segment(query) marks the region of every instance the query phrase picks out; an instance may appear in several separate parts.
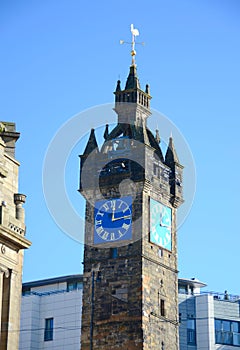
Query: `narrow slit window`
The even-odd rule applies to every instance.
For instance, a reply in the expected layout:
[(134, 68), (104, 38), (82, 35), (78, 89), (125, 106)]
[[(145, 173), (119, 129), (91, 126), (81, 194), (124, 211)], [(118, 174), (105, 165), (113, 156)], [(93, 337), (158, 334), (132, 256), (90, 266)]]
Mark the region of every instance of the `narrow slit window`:
[(55, 319), (51, 318), (48, 318), (46, 319), (45, 320), (44, 338), (44, 341), (49, 341), (53, 340), (53, 320)]
[(162, 298), (160, 301), (160, 315), (164, 317), (165, 315), (165, 302)]

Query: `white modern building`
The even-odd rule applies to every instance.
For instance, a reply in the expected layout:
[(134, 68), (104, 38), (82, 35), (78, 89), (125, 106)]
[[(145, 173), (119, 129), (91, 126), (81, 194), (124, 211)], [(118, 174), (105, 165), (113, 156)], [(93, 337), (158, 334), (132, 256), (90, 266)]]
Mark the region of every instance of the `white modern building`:
[(75, 350), (79, 350), (81, 327), (82, 291), (82, 275), (67, 276), (36, 281), (23, 284), (20, 336), (20, 343), (19, 350), (37, 350), (42, 349)]
[[(79, 350), (80, 344), (81, 329), (82, 295), (83, 275), (72, 275), (25, 283), (23, 285), (20, 338), (20, 345), (19, 350), (38, 350), (42, 349), (55, 350)], [(240, 296), (234, 296), (230, 295), (226, 292), (222, 294), (204, 291), (201, 289), (207, 285), (195, 279), (179, 279), (178, 283), (179, 287), (179, 328), (180, 350), (235, 350), (240, 347)]]
[(204, 292), (200, 290), (207, 285), (195, 279), (179, 279), (179, 319), (180, 325), (179, 330), (180, 350), (233, 350), (240, 347), (240, 296), (229, 295), (226, 290), (225, 293)]

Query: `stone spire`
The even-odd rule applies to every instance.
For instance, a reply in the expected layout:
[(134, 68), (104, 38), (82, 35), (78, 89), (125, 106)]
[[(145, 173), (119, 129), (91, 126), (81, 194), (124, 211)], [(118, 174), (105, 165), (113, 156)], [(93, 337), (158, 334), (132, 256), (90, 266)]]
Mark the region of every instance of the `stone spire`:
[(106, 140), (108, 138), (109, 132), (109, 126), (110, 125), (106, 124), (104, 134), (104, 139)]
[(125, 90), (134, 89), (140, 89), (140, 85), (139, 80), (137, 76), (137, 70), (136, 65), (131, 65), (130, 68), (129, 74), (126, 83)]
[(165, 163), (171, 170), (171, 172), (169, 178), (171, 201), (172, 205), (176, 208), (182, 204), (183, 202), (182, 180), (183, 178), (183, 167), (180, 163), (175, 148), (172, 136), (170, 136), (169, 141), (169, 143), (165, 158)]
[(86, 146), (85, 150), (83, 154), (83, 156), (88, 156), (91, 152), (96, 151), (98, 153), (99, 151), (97, 141), (95, 135), (95, 131), (92, 127), (88, 142)]
[[(83, 154), (81, 155), (80, 156), (80, 182), (79, 191), (82, 192), (84, 186), (82, 180), (87, 181), (87, 184), (89, 187), (94, 186), (95, 182), (94, 181), (94, 176), (91, 176), (91, 174), (95, 174), (96, 172), (96, 161), (97, 157), (99, 154), (99, 150), (97, 142), (95, 135), (95, 131), (92, 127), (90, 134), (86, 147)], [(88, 170), (89, 176), (88, 178), (86, 174), (86, 169)], [(88, 159), (87, 165), (85, 168), (84, 164)], [(86, 187), (86, 182), (85, 185)]]
[(165, 158), (165, 162), (170, 168), (174, 163), (178, 163), (179, 165), (179, 160), (176, 152), (172, 136), (170, 136), (169, 141), (168, 147)]

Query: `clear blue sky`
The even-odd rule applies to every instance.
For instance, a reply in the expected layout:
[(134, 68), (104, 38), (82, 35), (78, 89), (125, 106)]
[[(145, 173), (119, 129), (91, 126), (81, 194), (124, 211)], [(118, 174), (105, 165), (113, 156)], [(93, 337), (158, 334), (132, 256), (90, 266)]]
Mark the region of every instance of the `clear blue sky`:
[[(238, 0), (215, 0), (123, 1), (118, 2), (104, 1), (51, 0), (33, 1), (2, 0), (0, 6), (0, 31), (1, 41), (0, 74), (0, 120), (15, 121), (22, 136), (17, 145), (17, 159), (21, 162), (19, 191), (27, 195), (26, 210), (27, 236), (32, 242), (32, 246), (25, 254), (23, 281), (27, 281), (82, 272), (82, 246), (60, 230), (49, 213), (44, 198), (42, 186), (42, 171), (44, 158), (49, 144), (59, 128), (73, 116), (87, 108), (113, 102), (113, 93), (118, 77), (125, 83), (130, 63), (129, 46), (119, 45), (119, 39), (131, 40), (129, 28), (132, 22), (140, 32), (139, 41), (144, 41), (147, 45), (137, 48), (138, 75), (142, 84), (149, 83), (151, 88), (152, 107), (167, 116), (180, 130), (189, 144), (196, 165), (197, 181), (196, 193), (191, 211), (178, 233), (180, 277), (188, 278), (195, 277), (208, 284), (208, 289), (222, 292), (226, 289), (233, 294), (240, 294), (238, 275), (240, 235), (239, 222), (239, 185), (240, 163), (239, 155), (240, 101), (240, 4)], [(83, 212), (83, 203), (78, 193), (79, 161), (77, 155), (82, 152), (82, 144), (75, 147), (67, 168), (66, 186), (76, 211)]]

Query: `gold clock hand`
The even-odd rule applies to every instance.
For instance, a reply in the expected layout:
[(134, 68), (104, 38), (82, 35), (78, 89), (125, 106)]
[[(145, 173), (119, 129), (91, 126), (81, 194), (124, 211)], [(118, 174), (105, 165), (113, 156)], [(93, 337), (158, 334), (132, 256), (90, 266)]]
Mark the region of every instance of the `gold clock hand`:
[(118, 217), (114, 218), (113, 216), (112, 221), (116, 221), (122, 219), (126, 219), (131, 217), (131, 215), (127, 215), (127, 216)]
[(116, 204), (114, 200), (112, 203), (112, 221), (114, 221), (114, 218), (115, 208), (116, 210), (115, 206)]

